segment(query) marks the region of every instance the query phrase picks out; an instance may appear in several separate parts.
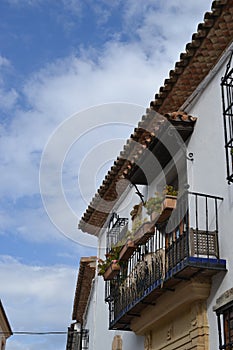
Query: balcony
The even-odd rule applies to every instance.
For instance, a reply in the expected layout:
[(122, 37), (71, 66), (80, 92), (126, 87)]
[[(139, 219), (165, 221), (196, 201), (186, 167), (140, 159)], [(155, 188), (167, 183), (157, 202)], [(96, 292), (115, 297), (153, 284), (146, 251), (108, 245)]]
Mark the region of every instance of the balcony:
[(106, 300), (109, 304), (109, 329), (131, 330), (131, 322), (135, 317), (139, 317), (142, 311), (149, 305), (154, 305), (157, 299), (164, 293), (168, 291), (175, 291), (177, 284), (183, 281), (190, 280), (194, 275), (211, 276), (220, 271), (226, 271), (226, 261), (219, 258), (218, 237), (218, 211), (222, 198), (199, 193), (186, 193), (178, 198), (176, 208), (165, 222), (158, 222), (154, 224), (154, 234), (147, 235), (147, 239), (141, 241), (133, 246), (126, 259), (121, 261), (120, 268), (120, 272), (111, 280), (106, 282)]

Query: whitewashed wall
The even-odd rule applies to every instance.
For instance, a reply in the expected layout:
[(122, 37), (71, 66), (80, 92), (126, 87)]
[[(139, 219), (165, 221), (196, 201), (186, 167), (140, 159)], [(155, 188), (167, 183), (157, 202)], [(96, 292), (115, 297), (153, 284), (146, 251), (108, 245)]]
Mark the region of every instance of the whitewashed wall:
[(233, 185), (228, 184), (226, 178), (226, 170), (224, 142), (224, 135), (222, 109), (221, 90), (220, 86), (221, 78), (224, 75), (227, 61), (219, 68), (218, 73), (214, 76), (205, 89), (199, 94), (198, 98), (193, 105), (186, 109), (190, 115), (198, 117), (194, 132), (188, 146), (188, 152), (192, 152), (194, 156), (194, 162), (188, 161), (188, 181), (190, 186), (190, 190), (219, 196), (224, 198), (223, 202), (219, 205), (219, 235), (220, 257), (227, 260), (227, 273), (220, 273), (214, 276), (211, 294), (208, 300), (208, 317), (210, 325), (210, 349), (216, 349), (218, 344), (217, 321), (216, 316), (212, 309), (215, 304), (218, 297), (228, 289), (233, 287), (233, 191)]

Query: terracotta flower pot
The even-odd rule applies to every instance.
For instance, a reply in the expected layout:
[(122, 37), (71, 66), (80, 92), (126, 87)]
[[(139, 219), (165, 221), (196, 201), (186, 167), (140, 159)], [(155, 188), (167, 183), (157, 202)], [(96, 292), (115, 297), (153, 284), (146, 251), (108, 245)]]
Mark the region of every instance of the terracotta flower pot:
[(161, 223), (167, 220), (170, 216), (172, 212), (176, 207), (177, 202), (177, 198), (176, 196), (166, 195), (162, 203), (160, 216), (158, 217), (157, 222), (160, 223)]
[(120, 269), (120, 265), (116, 262), (112, 262), (111, 264), (106, 270), (103, 276), (104, 278), (104, 280), (110, 280), (112, 279), (119, 273)]
[(120, 252), (119, 259), (119, 260), (124, 261), (128, 260), (136, 248), (137, 247), (134, 242), (135, 241), (129, 240), (128, 240), (122, 248)]
[(137, 244), (142, 244), (148, 241), (149, 238), (154, 234), (155, 230), (155, 226), (150, 222), (145, 222), (138, 228), (134, 235), (134, 242)]

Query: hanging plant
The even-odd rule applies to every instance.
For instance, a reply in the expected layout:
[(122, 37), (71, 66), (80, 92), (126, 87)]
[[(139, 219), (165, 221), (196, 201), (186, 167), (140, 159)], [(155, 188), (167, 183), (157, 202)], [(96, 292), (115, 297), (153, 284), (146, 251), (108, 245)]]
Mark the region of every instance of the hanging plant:
[(157, 220), (159, 215), (160, 215), (162, 210), (164, 206), (164, 201), (166, 198), (166, 196), (171, 196), (175, 197), (178, 195), (178, 191), (171, 185), (166, 185), (162, 193), (163, 194), (156, 192), (154, 197), (149, 198), (144, 205), (147, 211), (147, 214), (150, 215), (151, 219), (151, 221)]
[(104, 274), (108, 268), (112, 263), (116, 263), (115, 264), (119, 263), (119, 255), (121, 250), (121, 246), (116, 246), (111, 249), (111, 250), (107, 255), (106, 253), (106, 258), (105, 260), (99, 259), (98, 262), (98, 275), (104, 275)]
[(166, 186), (163, 192), (164, 194), (165, 195), (176, 196), (178, 195), (178, 191), (171, 185), (166, 185)]
[(134, 205), (134, 206), (131, 212), (130, 213), (132, 221), (133, 221), (137, 218), (141, 217), (142, 211), (142, 203), (138, 204)]
[(145, 204), (144, 206), (145, 206), (147, 214), (150, 215), (154, 212), (155, 212), (159, 213), (161, 209), (161, 205), (163, 200), (163, 198), (156, 193), (155, 192), (155, 196), (148, 199)]

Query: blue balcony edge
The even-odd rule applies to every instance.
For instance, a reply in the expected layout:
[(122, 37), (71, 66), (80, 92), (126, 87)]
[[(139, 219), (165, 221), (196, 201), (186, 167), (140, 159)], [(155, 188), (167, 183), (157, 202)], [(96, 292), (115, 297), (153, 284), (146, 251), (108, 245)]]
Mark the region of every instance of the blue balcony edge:
[(165, 281), (173, 277), (176, 273), (180, 272), (186, 267), (190, 266), (194, 267), (210, 269), (217, 270), (226, 270), (226, 260), (224, 259), (211, 258), (197, 257), (187, 257), (182, 261), (172, 268), (166, 273)]
[(114, 325), (128, 312), (135, 306), (142, 301), (153, 291), (157, 288), (162, 286), (164, 283), (170, 279), (176, 274), (182, 271), (186, 267), (190, 266), (195, 267), (204, 268), (222, 271), (226, 270), (226, 260), (224, 259), (197, 257), (187, 257), (181, 262), (167, 272), (164, 280), (162, 279), (156, 280), (151, 286), (146, 289), (141, 297), (136, 299), (132, 302), (124, 309), (122, 311), (114, 321), (110, 323), (110, 329), (114, 329)]
[(188, 259), (187, 257), (187, 261), (186, 265), (206, 268), (213, 269), (226, 270), (226, 260), (224, 259), (211, 258), (197, 257), (189, 257)]
[(111, 328), (116, 322), (136, 305), (139, 303), (154, 290), (162, 285), (163, 281), (160, 279), (156, 281), (149, 287), (148, 287), (140, 298), (135, 299), (135, 301), (130, 303), (126, 308), (122, 310), (122, 311), (114, 321), (115, 322), (111, 322), (110, 326), (110, 330)]

